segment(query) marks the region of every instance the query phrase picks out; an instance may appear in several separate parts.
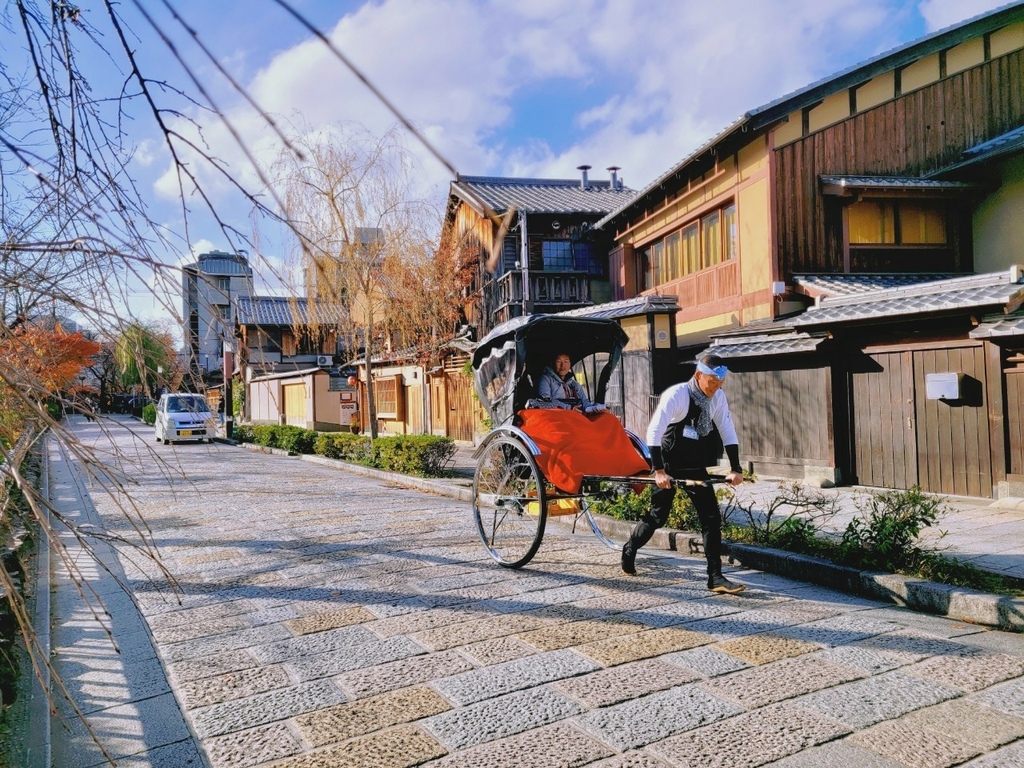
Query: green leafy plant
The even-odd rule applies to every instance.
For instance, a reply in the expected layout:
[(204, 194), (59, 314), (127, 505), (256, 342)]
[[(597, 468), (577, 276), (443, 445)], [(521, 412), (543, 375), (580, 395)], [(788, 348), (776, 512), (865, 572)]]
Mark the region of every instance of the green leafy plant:
[(143, 422), (149, 425), (154, 425), (156, 420), (156, 405), (151, 403), (143, 407), (142, 412), (142, 418)]
[(374, 465), (387, 470), (423, 476), (442, 476), (448, 472), (455, 449), (455, 443), (450, 438), (426, 435), (402, 435), (378, 438), (374, 443)]
[(840, 555), (844, 563), (869, 569), (899, 572), (904, 569), (915, 567), (928, 551), (917, 542), (922, 530), (933, 525), (949, 510), (942, 498), (927, 496), (917, 485), (908, 490), (895, 490), (872, 494), (867, 501), (857, 506), (863, 517), (855, 517), (845, 529), (840, 544)]
[(241, 443), (248, 442), (254, 442), (254, 433), (252, 425), (238, 425), (233, 428), (232, 437), (236, 441)]

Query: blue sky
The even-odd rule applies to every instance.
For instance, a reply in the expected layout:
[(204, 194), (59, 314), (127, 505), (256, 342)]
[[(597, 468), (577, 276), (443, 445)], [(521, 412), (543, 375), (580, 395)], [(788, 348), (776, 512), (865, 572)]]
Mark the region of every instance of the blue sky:
[[(592, 178), (607, 178), (606, 166), (617, 165), (626, 184), (637, 190), (748, 111), (857, 62), (1006, 3), (997, 0), (658, 0), (292, 0), (436, 146), (461, 174), (577, 178), (577, 165), (590, 164)], [(299, 118), (314, 130), (336, 121), (354, 121), (381, 133), (396, 124), (393, 116), (349, 71), (271, 0), (169, 0), (173, 6), (264, 109), (284, 122)], [(277, 149), (273, 136), (154, 0), (137, 0), (137, 4), (163, 16), (165, 28), (246, 143), (268, 161)], [(183, 232), (178, 191), (168, 177), (169, 157), (152, 123), (141, 119), (130, 127), (139, 149), (132, 170), (155, 215), (170, 231)], [(256, 178), (219, 118), (179, 103), (201, 125), (210, 150), (255, 187)], [(139, 54), (152, 76), (183, 82), (168, 49), (135, 18)], [(408, 145), (419, 156), (424, 193), (443, 201), (452, 174), (411, 138)], [(285, 243), (263, 238), (259, 288), (269, 292), (288, 267)], [(173, 260), (190, 260), (193, 253), (229, 246), (199, 218)], [(210, 186), (223, 212), (245, 230), (249, 213), (222, 183)], [(118, 6), (132, 16), (132, 3)], [(84, 11), (102, 18), (101, 8)]]

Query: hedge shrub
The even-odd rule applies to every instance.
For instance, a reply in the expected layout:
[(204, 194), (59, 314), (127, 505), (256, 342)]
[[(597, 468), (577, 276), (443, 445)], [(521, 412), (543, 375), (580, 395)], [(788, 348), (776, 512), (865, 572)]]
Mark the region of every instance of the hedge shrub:
[(142, 419), (145, 424), (150, 425), (154, 425), (156, 420), (156, 405), (151, 403), (145, 406), (142, 410)]
[(371, 443), (370, 438), (351, 433), (341, 432), (337, 433), (321, 433), (317, 436), (314, 446), (314, 452), (327, 458), (343, 460), (372, 466), (371, 460)]
[(239, 443), (254, 442), (254, 430), (252, 425), (234, 425), (232, 432), (232, 438)]
[(233, 437), (240, 442), (252, 442), (258, 445), (307, 454), (314, 453), (328, 458), (342, 460), (405, 474), (439, 478), (448, 474), (456, 448), (452, 438), (429, 435), (405, 435), (381, 437), (373, 441), (367, 436), (345, 432), (320, 433), (288, 425), (245, 425), (234, 428)]
[(262, 446), (280, 449), (295, 453), (305, 454), (312, 453), (317, 432), (290, 425), (257, 425), (252, 428), (252, 442)]
[(374, 465), (384, 469), (401, 473), (425, 476), (442, 476), (446, 474), (455, 451), (454, 441), (449, 438), (429, 435), (405, 435), (378, 438), (374, 443)]

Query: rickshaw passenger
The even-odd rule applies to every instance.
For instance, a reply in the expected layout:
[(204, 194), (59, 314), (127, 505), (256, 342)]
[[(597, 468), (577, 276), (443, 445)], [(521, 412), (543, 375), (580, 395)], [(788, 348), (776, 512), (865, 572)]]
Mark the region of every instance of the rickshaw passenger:
[(607, 410), (605, 404), (593, 403), (572, 373), (572, 362), (568, 354), (560, 353), (554, 359), (551, 365), (545, 368), (541, 375), (538, 385), (538, 396), (542, 403), (538, 405), (535, 400), (528, 404), (534, 407), (541, 407), (571, 409), (586, 413), (601, 412)]

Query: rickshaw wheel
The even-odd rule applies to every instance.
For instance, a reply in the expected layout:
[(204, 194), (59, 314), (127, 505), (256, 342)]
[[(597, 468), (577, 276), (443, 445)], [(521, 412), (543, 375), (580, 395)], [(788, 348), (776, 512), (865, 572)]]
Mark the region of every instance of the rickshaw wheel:
[(546, 496), (543, 478), (529, 450), (514, 438), (502, 434), (486, 444), (478, 462), (475, 474), (473, 512), (479, 535), (492, 558), (504, 567), (519, 568), (528, 563), (536, 553), (542, 541), (547, 517)]

